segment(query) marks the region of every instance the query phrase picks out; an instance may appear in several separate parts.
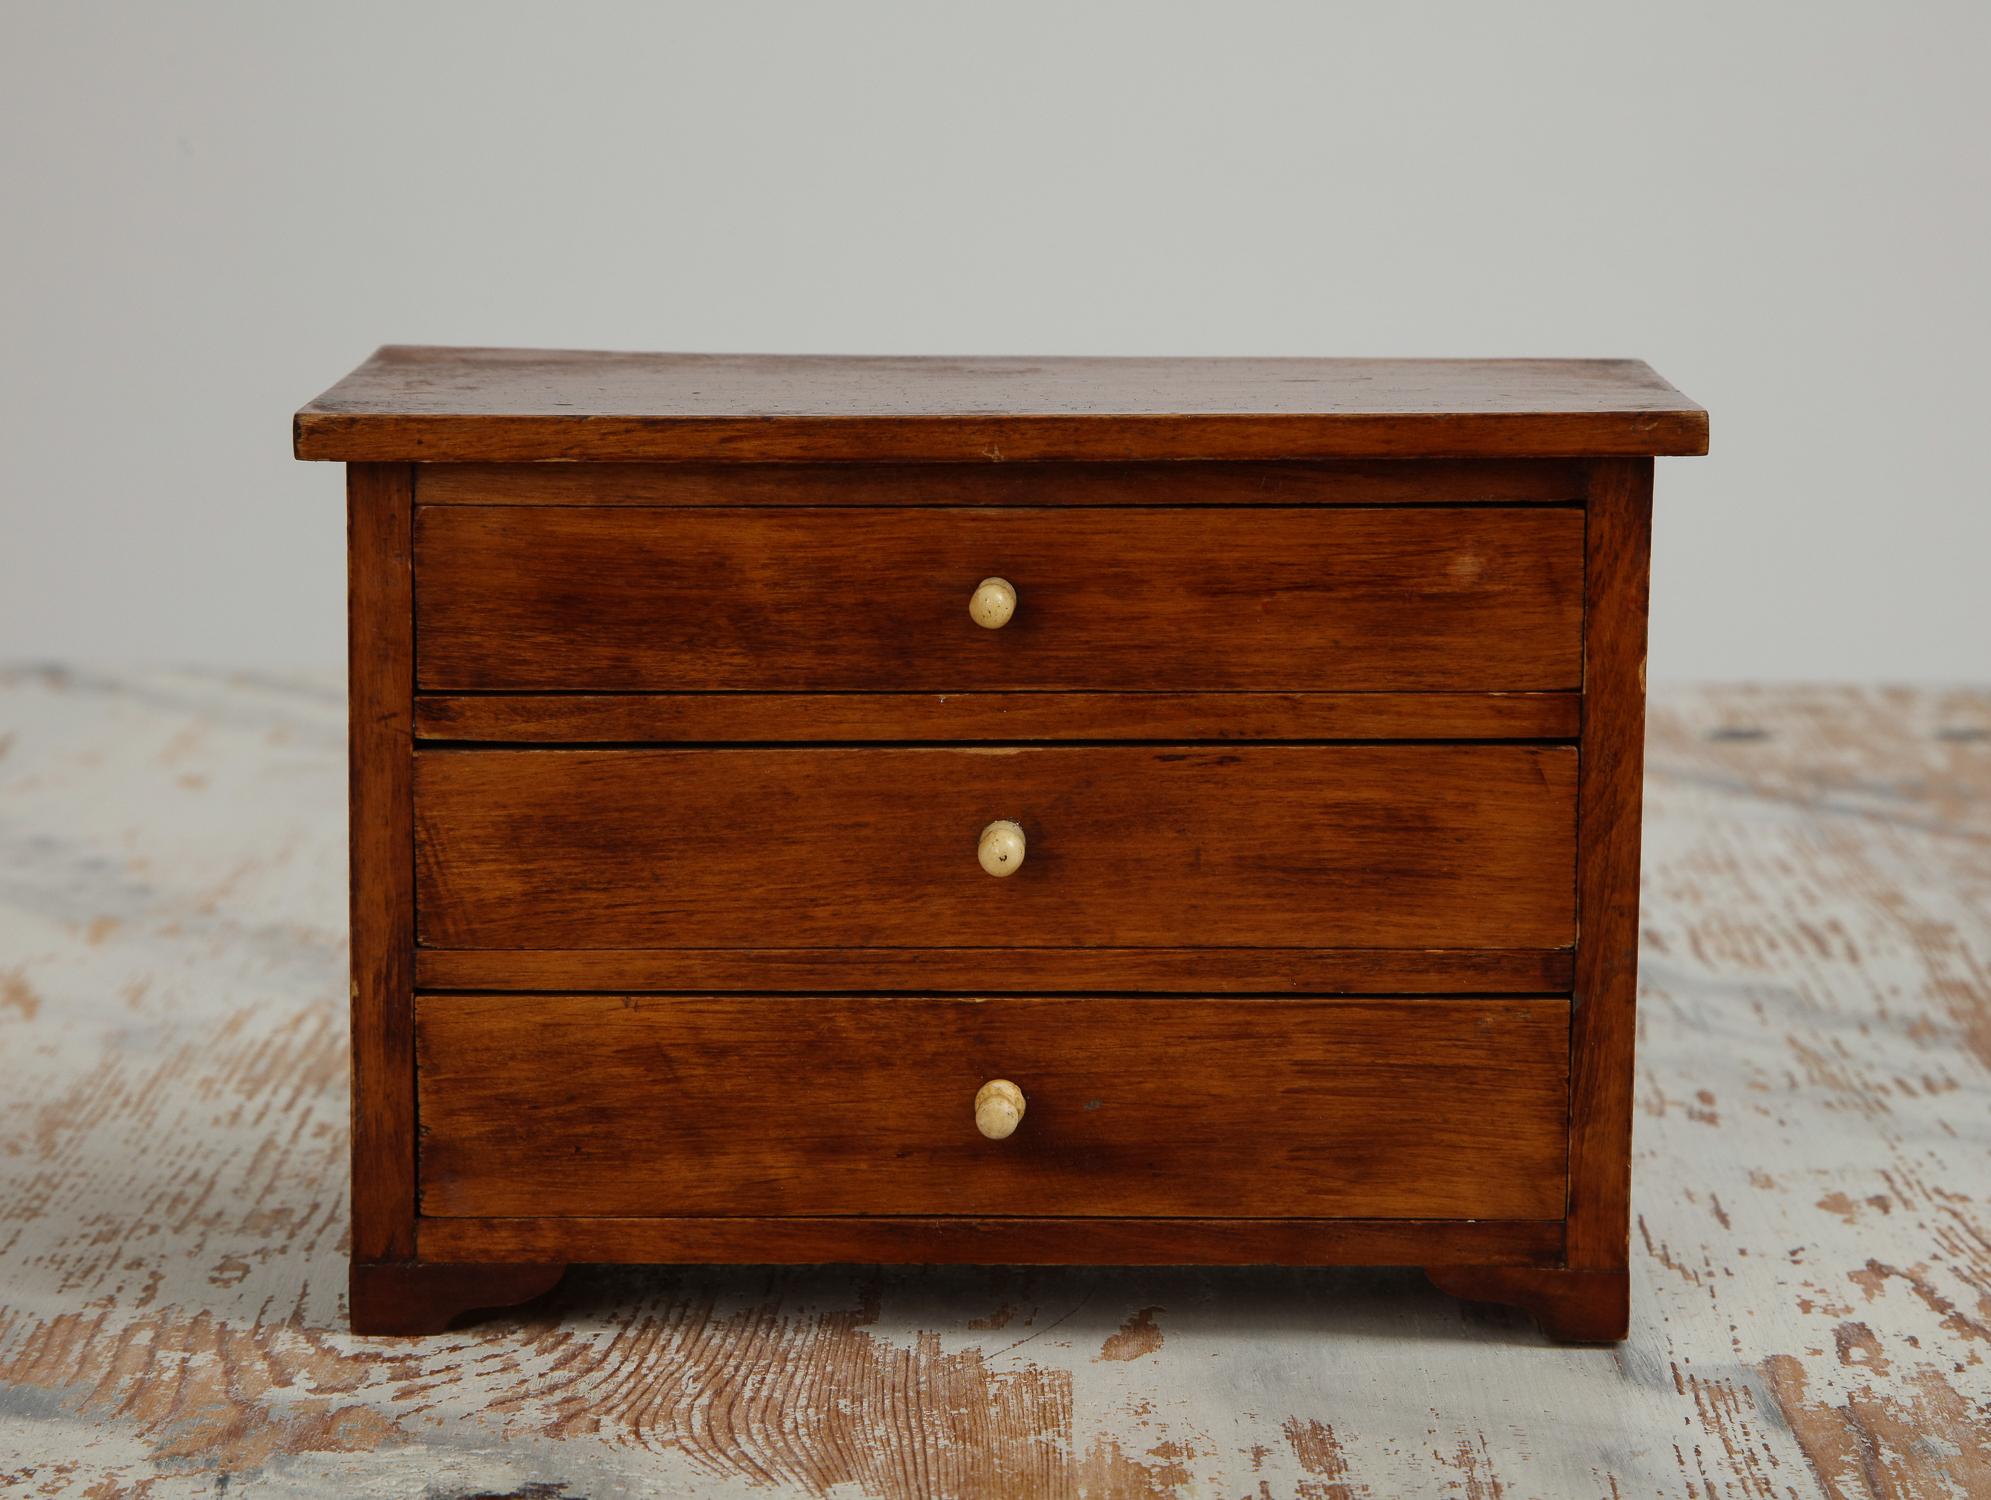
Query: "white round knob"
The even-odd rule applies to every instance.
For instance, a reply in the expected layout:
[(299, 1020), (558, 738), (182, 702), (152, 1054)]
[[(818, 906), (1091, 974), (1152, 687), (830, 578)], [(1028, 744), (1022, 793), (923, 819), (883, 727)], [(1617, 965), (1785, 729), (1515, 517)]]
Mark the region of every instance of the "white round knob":
[(974, 1108), (976, 1127), (985, 1137), (994, 1140), (1005, 1139), (1016, 1130), (1025, 1112), (1026, 1100), (1020, 1088), (1008, 1079), (996, 1079), (984, 1083), (975, 1096)]
[(971, 617), (977, 625), (990, 630), (1000, 629), (1010, 621), (1017, 606), (1017, 594), (1013, 585), (998, 576), (983, 579), (972, 595), (969, 606)]
[(987, 825), (981, 834), (978, 846), (978, 858), (982, 868), (990, 875), (1000, 878), (1014, 874), (1024, 862), (1026, 847), (1024, 831), (1014, 821), (998, 820)]

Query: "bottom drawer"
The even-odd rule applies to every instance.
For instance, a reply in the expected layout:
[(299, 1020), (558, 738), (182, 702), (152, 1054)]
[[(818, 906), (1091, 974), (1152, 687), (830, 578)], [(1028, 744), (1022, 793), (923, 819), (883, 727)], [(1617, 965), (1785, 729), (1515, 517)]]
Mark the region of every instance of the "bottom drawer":
[[(1565, 999), (1119, 999), (422, 995), (416, 1002), (422, 1211), (429, 1216), (878, 1215), (1559, 1218), (1565, 1202), (1569, 1008)], [(1015, 1081), (1027, 1098), (1023, 1121), (1006, 1140), (985, 1139), (973, 1117), (979, 1086), (998, 1077)]]

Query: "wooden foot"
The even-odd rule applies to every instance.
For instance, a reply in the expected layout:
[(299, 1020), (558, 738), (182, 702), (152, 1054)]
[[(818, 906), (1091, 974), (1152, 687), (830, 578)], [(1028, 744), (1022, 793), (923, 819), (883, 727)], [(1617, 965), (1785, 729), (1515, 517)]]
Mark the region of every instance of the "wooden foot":
[(515, 1306), (546, 1294), (562, 1279), (565, 1264), (463, 1264), (400, 1262), (355, 1262), (351, 1264), (349, 1287), (351, 1332), (363, 1335), (411, 1335), (440, 1333), (471, 1312)]
[(1560, 1342), (1589, 1343), (1617, 1342), (1627, 1336), (1629, 1325), (1629, 1278), (1627, 1270), (1583, 1271), (1521, 1266), (1427, 1266), (1426, 1276), (1439, 1290), (1461, 1299), (1518, 1306), (1533, 1314), (1546, 1337)]

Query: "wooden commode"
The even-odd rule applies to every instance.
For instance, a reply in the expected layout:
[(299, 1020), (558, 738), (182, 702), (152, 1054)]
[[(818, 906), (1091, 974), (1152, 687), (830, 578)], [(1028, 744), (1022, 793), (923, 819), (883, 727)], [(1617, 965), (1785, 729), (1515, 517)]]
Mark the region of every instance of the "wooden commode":
[(388, 347), (296, 416), (296, 454), (349, 465), (353, 1107), (352, 1325), (361, 1332), (419, 1332), (545, 1291), (570, 1261), (1420, 1265), (1448, 1292), (1528, 1306), (1554, 1337), (1605, 1341), (1625, 1334), (1651, 458), (1706, 451), (1706, 413), (1637, 361), (780, 358)]

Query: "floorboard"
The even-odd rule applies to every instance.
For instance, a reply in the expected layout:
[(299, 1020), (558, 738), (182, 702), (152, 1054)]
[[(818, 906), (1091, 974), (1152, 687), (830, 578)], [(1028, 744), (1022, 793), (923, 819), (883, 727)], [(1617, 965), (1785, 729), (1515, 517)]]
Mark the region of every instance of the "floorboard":
[(1520, 1314), (1446, 1300), (1414, 1273), (815, 1268), (577, 1270), (549, 1308), (422, 1340), (357, 1340), (343, 1333), (345, 1199), (344, 692), (337, 678), (44, 670), (0, 673), (0, 1487), (29, 1495), (256, 1495), (807, 1496), (1721, 1497), (1991, 1495), (1991, 692), (1712, 689), (1658, 693), (1651, 720), (1635, 1194), (1634, 1337), (1617, 1350), (1549, 1347)]

